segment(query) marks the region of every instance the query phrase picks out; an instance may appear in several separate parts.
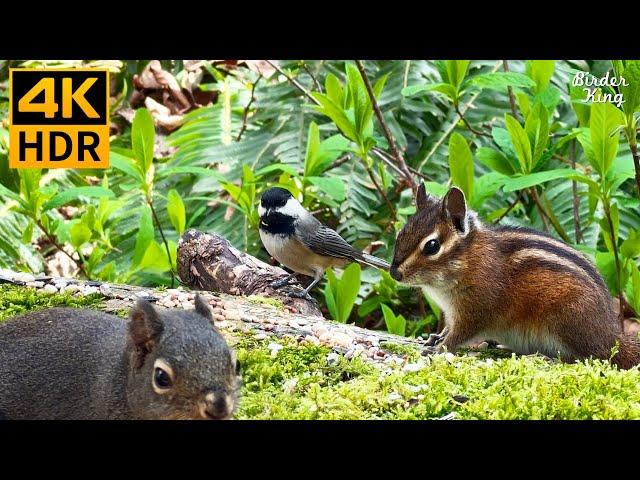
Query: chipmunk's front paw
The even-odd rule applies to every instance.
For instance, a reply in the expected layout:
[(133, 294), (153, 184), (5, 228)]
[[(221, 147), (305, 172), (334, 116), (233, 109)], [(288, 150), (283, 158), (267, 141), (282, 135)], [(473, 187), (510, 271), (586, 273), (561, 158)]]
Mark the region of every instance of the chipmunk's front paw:
[(431, 334), (430, 334), (425, 343), (425, 345), (430, 346), (435, 346), (441, 343), (444, 339), (444, 334), (433, 333)]

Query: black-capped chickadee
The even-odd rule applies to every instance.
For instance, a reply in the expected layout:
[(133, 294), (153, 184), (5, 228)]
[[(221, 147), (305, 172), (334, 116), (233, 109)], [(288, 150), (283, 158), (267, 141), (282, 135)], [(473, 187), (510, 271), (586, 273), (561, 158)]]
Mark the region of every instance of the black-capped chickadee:
[[(313, 281), (300, 296), (308, 297), (308, 293), (323, 277), (325, 269), (329, 267), (341, 267), (354, 261), (381, 269), (389, 270), (390, 263), (357, 250), (350, 245), (336, 232), (319, 221), (296, 200), (288, 190), (274, 186), (263, 193), (258, 211), (260, 216), (259, 233), (267, 252), (278, 261), (295, 272), (314, 277)], [(294, 274), (273, 284), (275, 288), (284, 286)]]

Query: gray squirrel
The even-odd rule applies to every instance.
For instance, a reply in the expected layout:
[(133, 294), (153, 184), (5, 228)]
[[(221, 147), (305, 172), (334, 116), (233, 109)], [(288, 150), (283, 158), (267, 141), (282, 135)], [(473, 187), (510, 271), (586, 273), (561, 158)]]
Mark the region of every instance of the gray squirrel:
[(195, 295), (195, 311), (176, 310), (158, 311), (147, 301), (139, 299), (131, 310), (129, 321), (98, 311), (68, 308), (54, 308), (26, 313), (0, 323), (0, 418), (9, 419), (225, 419), (231, 417), (236, 406), (239, 387), (239, 364), (234, 354), (213, 324), (212, 312), (203, 297)]

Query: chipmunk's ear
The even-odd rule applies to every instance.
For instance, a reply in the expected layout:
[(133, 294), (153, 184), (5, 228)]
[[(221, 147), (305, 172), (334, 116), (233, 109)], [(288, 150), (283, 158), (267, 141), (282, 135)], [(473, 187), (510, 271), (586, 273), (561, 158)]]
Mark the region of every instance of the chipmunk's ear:
[(139, 368), (143, 363), (145, 356), (152, 351), (164, 329), (164, 325), (162, 320), (155, 309), (152, 304), (145, 300), (141, 299), (136, 302), (130, 313), (129, 332), (129, 336), (135, 348), (136, 362)]
[(443, 199), (443, 211), (446, 217), (450, 219), (457, 230), (461, 233), (466, 234), (468, 230), (467, 209), (465, 198), (463, 191), (456, 187), (452, 187)]
[(425, 185), (422, 181), (417, 191), (416, 200), (416, 206), (418, 211), (422, 210), (427, 208), (434, 203), (434, 198), (430, 195), (426, 193)]
[(208, 320), (214, 325), (214, 321), (212, 311), (210, 307), (204, 298), (200, 294), (196, 294), (195, 299), (195, 312), (204, 317)]

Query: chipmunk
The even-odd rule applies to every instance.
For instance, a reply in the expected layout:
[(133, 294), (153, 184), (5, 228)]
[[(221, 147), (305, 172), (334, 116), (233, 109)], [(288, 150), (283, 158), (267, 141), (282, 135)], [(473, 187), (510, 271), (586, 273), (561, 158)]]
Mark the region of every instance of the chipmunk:
[(621, 368), (629, 368), (640, 363), (640, 340), (623, 332), (612, 299), (602, 278), (595, 267), (585, 256), (568, 245), (544, 233), (526, 228), (484, 225), (467, 206), (463, 192), (454, 186), (441, 200), (427, 194), (422, 184), (416, 199), (417, 212), (398, 234), (390, 275), (397, 280), (412, 285), (421, 285), (443, 312), (445, 325), (438, 350), (456, 351), (460, 346), (488, 339), (496, 340), (519, 354), (540, 353), (569, 362), (590, 357), (611, 360)]

